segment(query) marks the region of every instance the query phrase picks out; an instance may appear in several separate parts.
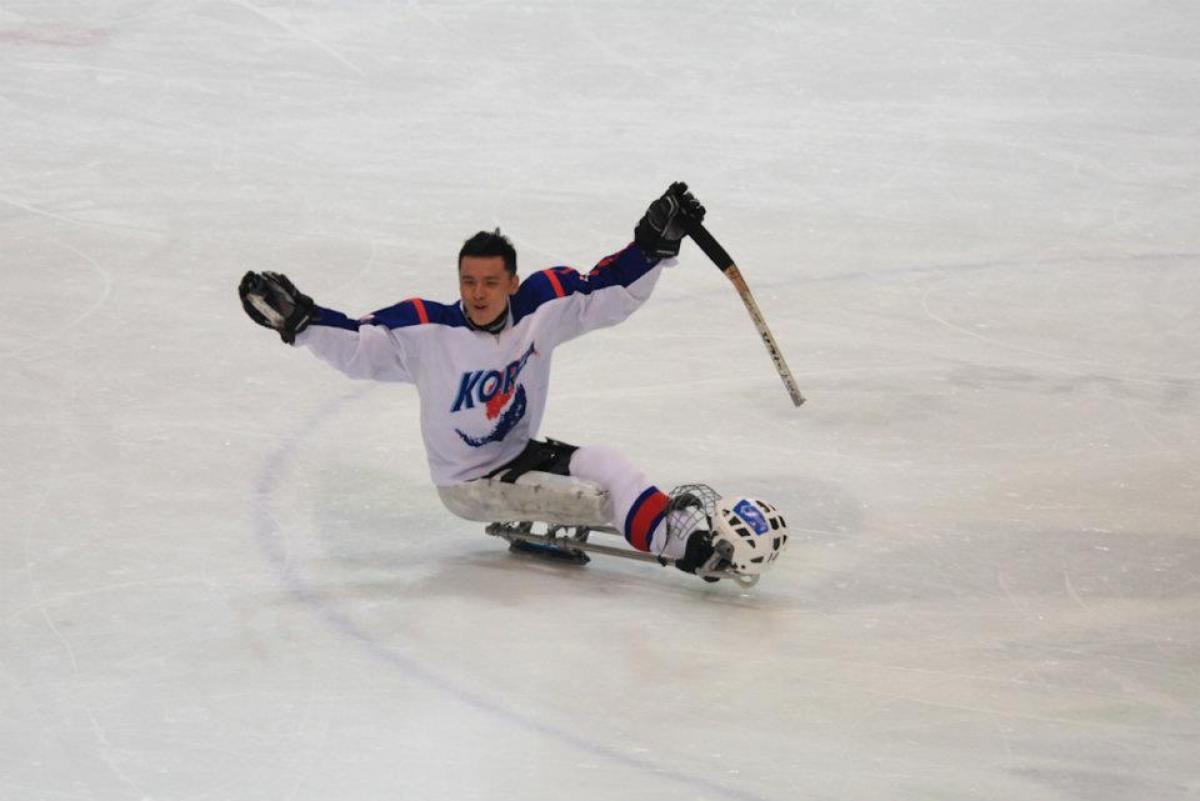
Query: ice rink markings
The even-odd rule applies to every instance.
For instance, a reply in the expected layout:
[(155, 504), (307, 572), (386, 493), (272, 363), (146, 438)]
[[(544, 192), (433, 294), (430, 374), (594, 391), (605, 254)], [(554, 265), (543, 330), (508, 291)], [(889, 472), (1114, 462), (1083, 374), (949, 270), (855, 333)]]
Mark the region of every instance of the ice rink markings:
[[(27, 344), (16, 349), (0, 355), (1, 358), (19, 360), (23, 355), (56, 338), (61, 338), (63, 334), (88, 319), (107, 303), (112, 292), (114, 283), (112, 274), (89, 255), (67, 243), (56, 240), (52, 243), (72, 253), (89, 266), (100, 276), (103, 286), (98, 298), (86, 309), (75, 317), (60, 324), (56, 324), (53, 329), (54, 333), (45, 340), (37, 338)], [(49, 354), (43, 353), (38, 356), (43, 359)], [(42, 329), (36, 329), (40, 333)]]
[(0, 202), (39, 216), (81, 227), (92, 227), (104, 229), (115, 229), (150, 235), (156, 238), (162, 238), (163, 232), (159, 230), (135, 225), (103, 221), (92, 221), (55, 213), (21, 201), (8, 196), (0, 195)]
[(373, 637), (344, 613), (325, 601), (318, 590), (302, 576), (289, 549), (285, 532), (271, 509), (273, 495), (288, 473), (287, 466), (307, 439), (354, 401), (369, 393), (374, 387), (368, 386), (339, 397), (334, 397), (319, 406), (266, 458), (255, 482), (251, 500), (255, 532), (260, 547), (288, 592), (312, 610), (318, 618), (346, 638), (358, 643), (376, 658), (459, 703), (507, 723), (530, 734), (546, 737), (558, 743), (654, 777), (700, 790), (711, 796), (748, 801), (768, 801), (768, 797), (730, 787), (702, 777), (681, 772), (641, 756), (649, 747), (638, 747), (623, 751), (589, 739), (562, 726), (512, 708), (501, 701), (462, 686), (410, 655)]
[[(1200, 376), (1171, 374), (1151, 371), (1129, 376), (1128, 371), (1138, 368), (1114, 366), (1097, 360), (1082, 357), (1057, 354), (1035, 348), (1017, 345), (958, 324), (935, 312), (931, 307), (930, 298), (957, 276), (944, 275), (927, 286), (922, 293), (919, 304), (926, 317), (946, 328), (994, 347), (1016, 353), (1037, 356), (1059, 365), (1068, 365), (1077, 368), (1091, 367), (1105, 371), (1109, 376), (1099, 376), (1089, 372), (1063, 371), (1068, 375), (1098, 381), (1133, 382), (1151, 384), (1161, 384), (1176, 381), (1200, 381)], [(1041, 266), (1081, 262), (1086, 263), (1127, 263), (1159, 259), (1156, 255), (1131, 255), (1125, 258), (1103, 259), (1066, 259), (1037, 262)], [(1183, 258), (1189, 262), (1200, 261), (1200, 255), (1188, 254)], [(1018, 262), (1014, 261), (1008, 265), (997, 263), (992, 267), (1015, 266)]]
[(359, 67), (335, 49), (315, 37), (297, 30), (280, 19), (246, 0), (225, 0), (225, 2), (242, 8), (273, 24), (297, 40), (311, 45), (328, 55), (354, 72), (361, 77), (366, 77), (366, 73)]

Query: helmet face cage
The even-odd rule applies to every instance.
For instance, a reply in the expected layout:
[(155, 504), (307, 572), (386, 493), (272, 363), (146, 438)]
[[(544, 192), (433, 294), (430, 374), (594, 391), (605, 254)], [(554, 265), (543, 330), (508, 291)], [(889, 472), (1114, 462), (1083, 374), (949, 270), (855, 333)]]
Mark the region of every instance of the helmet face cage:
[(714, 520), (717, 537), (731, 543), (733, 547), (731, 562), (736, 571), (750, 575), (756, 575), (765, 571), (778, 557), (786, 545), (788, 538), (786, 522), (776, 508), (759, 499), (739, 496), (718, 499)]
[(695, 529), (711, 530), (713, 520), (716, 514), (719, 497), (715, 490), (704, 484), (684, 484), (676, 487), (670, 491), (666, 517), (669, 533), (682, 539)]

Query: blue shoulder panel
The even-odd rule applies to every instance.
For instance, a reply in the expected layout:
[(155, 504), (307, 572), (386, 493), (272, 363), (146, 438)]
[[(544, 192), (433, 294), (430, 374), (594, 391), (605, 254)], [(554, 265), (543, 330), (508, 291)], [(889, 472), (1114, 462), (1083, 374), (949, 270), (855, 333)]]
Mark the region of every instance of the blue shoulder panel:
[(533, 312), (544, 303), (573, 294), (587, 294), (613, 286), (627, 287), (645, 275), (658, 263), (658, 259), (648, 259), (637, 246), (631, 244), (622, 250), (601, 260), (590, 272), (584, 275), (569, 267), (556, 267), (536, 273), (523, 281), (511, 304), (514, 323)]
[(334, 310), (318, 307), (318, 313), (312, 324), (356, 330), (363, 324), (382, 325), (391, 329), (426, 324), (437, 324), (455, 327), (465, 327), (467, 323), (458, 303), (451, 305), (447, 305), (419, 298), (411, 298), (394, 305), (378, 310), (358, 320), (352, 320), (342, 313)]

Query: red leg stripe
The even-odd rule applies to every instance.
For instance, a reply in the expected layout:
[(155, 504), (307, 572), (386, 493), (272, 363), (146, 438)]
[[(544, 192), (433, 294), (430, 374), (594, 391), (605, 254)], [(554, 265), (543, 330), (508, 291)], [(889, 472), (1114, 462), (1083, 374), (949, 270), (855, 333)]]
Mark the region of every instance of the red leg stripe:
[(651, 534), (663, 517), (669, 498), (655, 487), (649, 487), (638, 499), (631, 508), (626, 524), (626, 538), (639, 551), (649, 551)]

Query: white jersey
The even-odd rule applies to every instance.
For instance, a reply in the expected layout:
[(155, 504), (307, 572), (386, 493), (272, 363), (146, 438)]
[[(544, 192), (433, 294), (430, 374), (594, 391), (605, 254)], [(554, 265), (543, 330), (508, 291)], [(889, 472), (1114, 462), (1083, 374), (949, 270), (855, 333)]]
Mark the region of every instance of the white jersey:
[(515, 458), (536, 434), (544, 414), (553, 348), (590, 330), (616, 324), (629, 316), (649, 297), (664, 264), (648, 258), (633, 245), (603, 260), (586, 276), (566, 266), (548, 269), (528, 277), (510, 299), (507, 326), (495, 335), (471, 327), (458, 301), (450, 306), (414, 297), (355, 321), (338, 311), (318, 307), (314, 321), (295, 341), (351, 378), (415, 383), (420, 397), (422, 433), (434, 485), (448, 486), (484, 476)]

